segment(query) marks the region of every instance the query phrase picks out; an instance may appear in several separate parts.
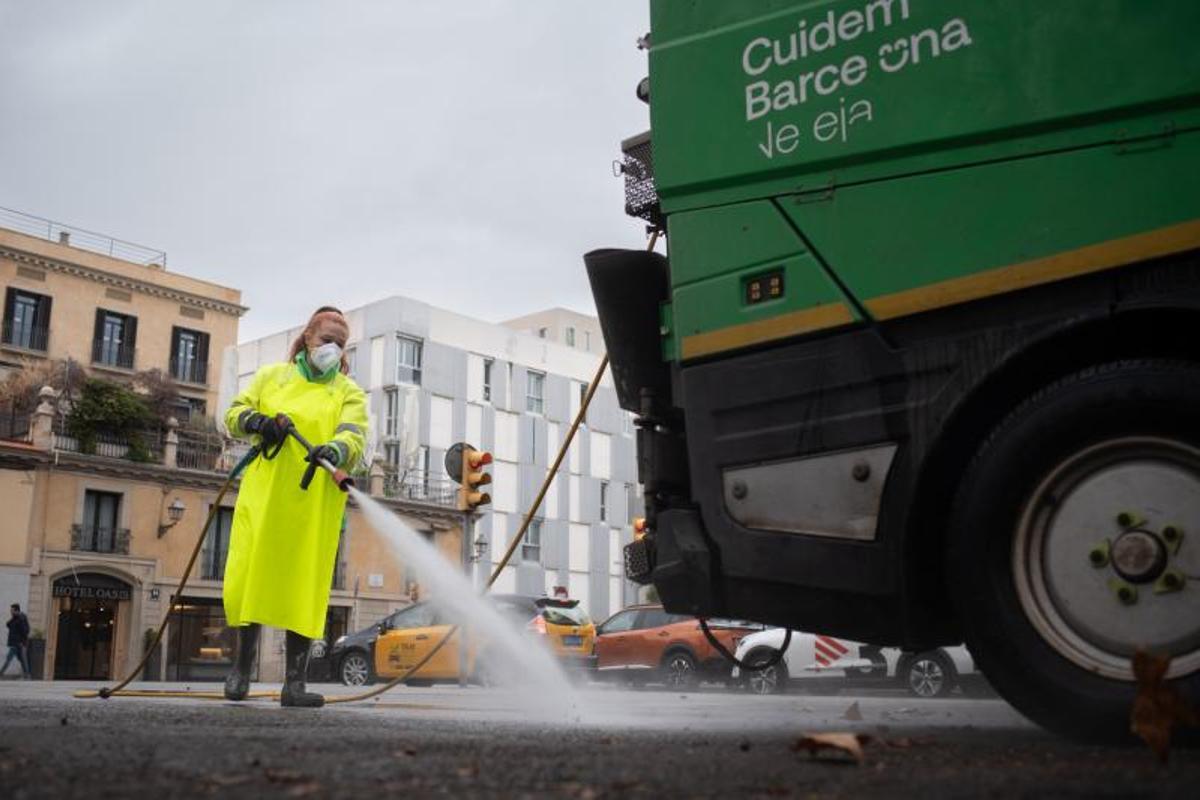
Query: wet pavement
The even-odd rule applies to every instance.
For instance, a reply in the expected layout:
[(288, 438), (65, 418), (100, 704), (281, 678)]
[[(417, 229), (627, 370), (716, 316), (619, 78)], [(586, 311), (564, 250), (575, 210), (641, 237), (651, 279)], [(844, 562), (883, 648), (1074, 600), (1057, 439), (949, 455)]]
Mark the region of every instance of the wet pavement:
[[(312, 710), (282, 709), (267, 699), (238, 704), (190, 699), (74, 699), (72, 692), (95, 685), (48, 682), (0, 681), (0, 791), (6, 797), (246, 796), (367, 798), (383, 794), (478, 796), (786, 796), (809, 797), (984, 796), (1193, 797), (1200, 782), (1200, 751), (1177, 750), (1165, 767), (1143, 748), (1075, 745), (1038, 730), (1000, 700), (962, 697), (926, 701), (886, 692), (767, 696), (712, 689), (684, 692), (649, 689), (635, 691), (595, 686), (580, 691), (569, 709), (510, 689), (448, 686), (396, 689), (376, 700)], [(803, 734), (849, 732), (868, 735), (861, 764), (837, 752), (816, 757), (796, 747)], [(346, 687), (321, 685), (330, 696), (351, 694)], [(186, 688), (181, 685), (144, 684), (145, 689)], [(212, 691), (218, 686), (198, 683), (191, 688)]]

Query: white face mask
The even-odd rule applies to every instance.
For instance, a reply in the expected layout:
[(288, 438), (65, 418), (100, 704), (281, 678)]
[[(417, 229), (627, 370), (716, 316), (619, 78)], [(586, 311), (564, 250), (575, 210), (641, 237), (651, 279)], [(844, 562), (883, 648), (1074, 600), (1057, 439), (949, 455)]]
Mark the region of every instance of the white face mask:
[(310, 350), (308, 354), (310, 363), (318, 372), (323, 374), (340, 363), (342, 355), (342, 348), (335, 343), (331, 342)]

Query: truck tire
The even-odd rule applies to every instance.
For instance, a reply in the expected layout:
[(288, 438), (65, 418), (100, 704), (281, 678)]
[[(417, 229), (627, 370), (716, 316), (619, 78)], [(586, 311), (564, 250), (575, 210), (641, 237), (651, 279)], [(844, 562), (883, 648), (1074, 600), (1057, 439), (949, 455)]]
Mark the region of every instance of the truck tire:
[(1052, 730), (1083, 741), (1114, 742), (1130, 740), (1130, 713), (1135, 690), (1130, 659), (1138, 648), (1172, 655), (1168, 678), (1193, 702), (1200, 697), (1200, 585), (1183, 576), (1181, 585), (1163, 591), (1163, 575), (1200, 575), (1200, 529), (1180, 531), (1200, 518), (1200, 364), (1165, 360), (1119, 361), (1083, 370), (1048, 386), (1027, 400), (993, 431), (967, 468), (954, 503), (949, 526), (948, 585), (970, 651), (995, 689), (1027, 717)]

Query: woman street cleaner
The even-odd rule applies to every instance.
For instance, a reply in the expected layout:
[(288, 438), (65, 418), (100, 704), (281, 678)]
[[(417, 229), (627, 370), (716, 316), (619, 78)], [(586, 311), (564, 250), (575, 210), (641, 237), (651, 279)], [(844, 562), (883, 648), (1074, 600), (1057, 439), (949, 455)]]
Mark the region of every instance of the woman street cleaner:
[(235, 398), (224, 419), (232, 436), (256, 438), (267, 454), (283, 443), (277, 457), (253, 460), (243, 475), (236, 504), (225, 571), (223, 597), (227, 624), (237, 630), (236, 658), (223, 690), (228, 700), (244, 700), (247, 695), (262, 624), (286, 630), (285, 680), (280, 699), (282, 706), (317, 707), (324, 705), (324, 696), (305, 690), (311, 640), (323, 636), (346, 496), (331, 480), (317, 479), (305, 490), (299, 488), (309, 454), (286, 430), (289, 422), (309, 442), (318, 443), (313, 454), (348, 472), (363, 455), (368, 424), (365, 393), (349, 378), (344, 349), (350, 332), (343, 314), (333, 307), (318, 308), (291, 347), (288, 361), (259, 368), (248, 387)]

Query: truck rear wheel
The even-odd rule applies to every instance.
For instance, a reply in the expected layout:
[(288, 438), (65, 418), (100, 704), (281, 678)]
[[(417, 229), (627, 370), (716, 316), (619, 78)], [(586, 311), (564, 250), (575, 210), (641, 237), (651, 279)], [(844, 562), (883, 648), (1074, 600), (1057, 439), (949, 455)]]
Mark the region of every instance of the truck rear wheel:
[(1194, 700), (1200, 693), (1200, 488), (1200, 366), (1160, 359), (1118, 362), (1081, 371), (1038, 392), (1008, 417), (981, 447), (964, 476), (951, 517), (947, 580), (972, 654), (996, 689), (1021, 712), (1049, 729), (1086, 741), (1128, 740), (1130, 712), (1135, 691), (1131, 659), (1138, 648), (1171, 655), (1169, 678)]

